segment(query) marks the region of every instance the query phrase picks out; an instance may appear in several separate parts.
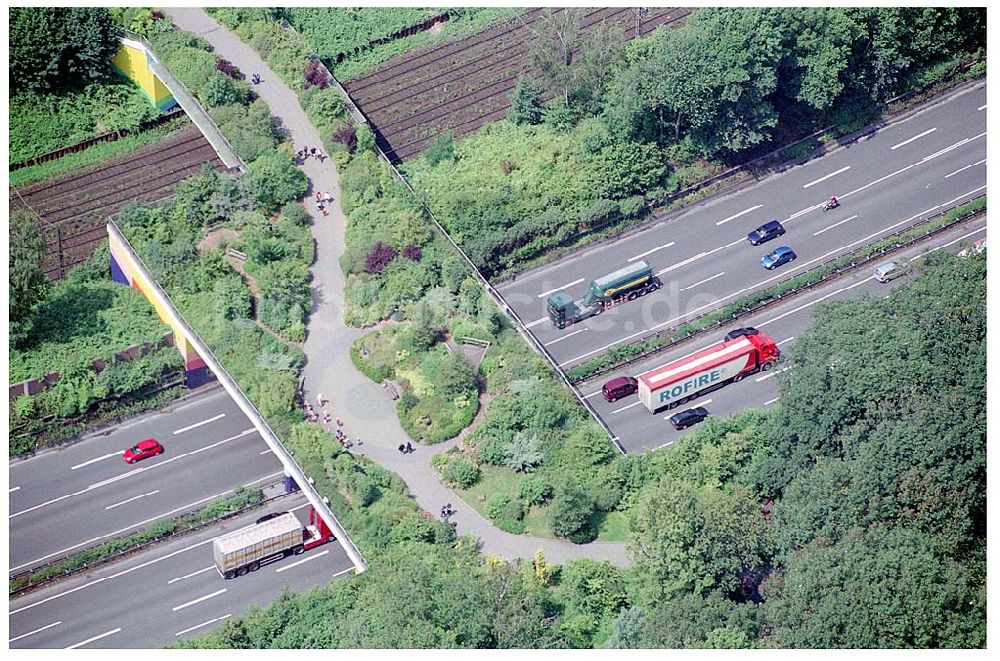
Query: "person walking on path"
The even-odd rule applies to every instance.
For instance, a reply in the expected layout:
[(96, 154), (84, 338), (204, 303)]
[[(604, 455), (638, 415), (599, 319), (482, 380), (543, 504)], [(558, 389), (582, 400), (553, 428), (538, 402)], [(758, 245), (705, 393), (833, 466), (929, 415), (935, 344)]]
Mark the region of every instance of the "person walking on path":
[(322, 407), (327, 400), (324, 397), (322, 393), (318, 393), (317, 396), (317, 401), (319, 406)]

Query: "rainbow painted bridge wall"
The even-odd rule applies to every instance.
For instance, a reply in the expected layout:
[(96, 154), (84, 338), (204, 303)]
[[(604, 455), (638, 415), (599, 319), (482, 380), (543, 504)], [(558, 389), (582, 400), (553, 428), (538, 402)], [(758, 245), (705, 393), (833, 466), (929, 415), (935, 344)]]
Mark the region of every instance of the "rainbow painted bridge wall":
[(195, 388), (214, 378), (206, 363), (193, 347), (188, 337), (185, 327), (175, 315), (171, 308), (153, 285), (148, 274), (139, 262), (133, 251), (124, 244), (116, 231), (110, 231), (110, 225), (108, 235), (111, 261), (110, 265), (112, 280), (129, 286), (143, 294), (153, 306), (161, 320), (170, 326), (173, 331), (175, 345), (182, 354), (185, 365), (185, 387)]
[(112, 65), (117, 71), (137, 84), (141, 90), (160, 111), (166, 111), (178, 104), (171, 93), (155, 74), (150, 67), (151, 56), (147, 51), (143, 43), (125, 37), (121, 39), (121, 46), (112, 61)]

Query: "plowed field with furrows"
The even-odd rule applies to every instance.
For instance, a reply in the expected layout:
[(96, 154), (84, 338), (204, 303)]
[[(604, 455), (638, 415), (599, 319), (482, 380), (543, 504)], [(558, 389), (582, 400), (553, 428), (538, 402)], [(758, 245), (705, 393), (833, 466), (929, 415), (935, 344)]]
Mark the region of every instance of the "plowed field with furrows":
[(62, 278), (71, 267), (86, 260), (100, 242), (106, 239), (105, 225), (108, 218), (129, 201), (150, 202), (170, 196), (179, 181), (198, 172), (205, 165), (221, 171), (226, 169), (212, 147), (192, 123), (155, 144), (142, 148), (131, 154), (11, 191), (9, 198), (9, 210), (13, 212), (28, 206), (43, 219), (42, 228), (48, 242), (48, 256), (43, 266), (46, 275), (54, 279)]
[[(517, 18), (504, 21), (492, 29), (472, 36), (444, 42), (436, 46), (399, 55), (362, 77), (344, 84), (353, 100), (370, 121), (378, 143), (390, 158), (399, 161), (416, 156), (438, 135), (449, 132), (456, 137), (473, 132), (485, 123), (502, 119), (509, 106), (509, 96), (520, 75), (533, 74), (528, 51), (533, 29), (538, 29), (542, 9), (530, 9)], [(628, 41), (636, 36), (635, 12), (629, 8), (596, 8), (586, 10), (581, 23), (584, 34), (600, 24), (609, 24), (620, 29), (623, 40)], [(639, 34), (645, 36), (661, 25), (681, 26), (692, 8), (651, 8), (642, 17)]]

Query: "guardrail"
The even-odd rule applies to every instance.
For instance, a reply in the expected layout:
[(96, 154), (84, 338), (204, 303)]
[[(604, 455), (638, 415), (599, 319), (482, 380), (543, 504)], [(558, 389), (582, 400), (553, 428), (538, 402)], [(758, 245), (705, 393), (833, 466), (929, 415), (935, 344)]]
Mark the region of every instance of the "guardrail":
[[(966, 221), (984, 212), (975, 211), (958, 217), (947, 223), (928, 230), (925, 234), (881, 250), (823, 274), (820, 278), (771, 297), (754, 306), (720, 319), (714, 323), (694, 330), (668, 342), (601, 368), (582, 376), (569, 377), (572, 384), (577, 384), (604, 375), (671, 349), (691, 339), (718, 329), (742, 318), (753, 315), (765, 309), (834, 279), (883, 259), (888, 255), (904, 249)], [(702, 314), (672, 328), (649, 333), (633, 341), (616, 346), (636, 346), (656, 337), (668, 337), (680, 327), (695, 324), (700, 320), (718, 314), (719, 308)], [(905, 234), (974, 201), (981, 199), (986, 195), (979, 195), (883, 237), (879, 241), (885, 241)], [(853, 256), (862, 254), (868, 247), (863, 246), (855, 250), (831, 259), (802, 273), (785, 279), (771, 286), (776, 289), (788, 282), (828, 268), (833, 264)]]
[[(224, 521), (244, 514), (288, 495), (281, 493), (233, 512), (226, 513), (209, 520), (192, 522), (180, 529), (173, 530), (157, 538), (136, 544), (113, 554), (34, 582), (28, 582), (9, 591), (9, 596), (13, 597), (61, 579), (69, 577), (122, 559), (165, 541), (198, 531)], [(40, 571), (67, 561), (80, 554), (101, 547), (104, 543), (83, 548), (74, 552), (10, 576), (9, 581), (15, 582)], [(176, 518), (192, 517), (212, 506), (212, 502), (203, 507), (186, 513)], [(277, 481), (259, 488), (263, 491), (282, 483)]]

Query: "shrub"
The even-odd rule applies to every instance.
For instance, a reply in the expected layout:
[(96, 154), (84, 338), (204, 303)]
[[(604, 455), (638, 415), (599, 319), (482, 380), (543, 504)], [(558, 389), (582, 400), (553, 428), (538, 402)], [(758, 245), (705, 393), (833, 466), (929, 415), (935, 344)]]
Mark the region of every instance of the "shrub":
[(522, 483), (519, 496), (527, 505), (532, 506), (541, 505), (547, 501), (551, 497), (553, 490), (550, 484), (540, 477), (533, 475), (526, 478)]
[(633, 219), (639, 217), (645, 209), (645, 201), (643, 195), (635, 195), (618, 201), (618, 211), (621, 217), (625, 219)]
[(420, 246), (410, 244), (404, 247), (402, 253), (403, 257), (412, 261), (419, 261), (421, 257), (422, 253)]
[(524, 530), (523, 520), (524, 512), (523, 503), (518, 499), (511, 499), (507, 494), (499, 493), (493, 495), (488, 502), (486, 507), (487, 515), (496, 523), (497, 527), (514, 534), (521, 534)]
[(376, 242), (369, 251), (368, 255), (366, 256), (364, 269), (367, 273), (374, 274), (382, 274), (388, 265), (394, 260), (397, 255), (396, 249), (390, 245), (380, 242)]
[(357, 148), (358, 141), (356, 131), (353, 125), (345, 124), (332, 132), (331, 137), (332, 142), (343, 144), (348, 153), (353, 153)]
[(591, 520), (594, 513), (594, 504), (592, 499), (581, 489), (573, 485), (567, 485), (559, 490), (552, 502), (550, 513), (550, 520), (553, 532), (558, 536), (568, 539), (576, 543), (583, 543), (591, 540), (596, 536), (596, 532), (591, 525)]
[(477, 483), (481, 476), (481, 471), (473, 462), (458, 453), (448, 453), (434, 458), (435, 465), (442, 464), (440, 467), (442, 479), (446, 484), (462, 489), (468, 489)]
[(304, 87), (308, 89), (313, 86), (322, 89), (327, 88), (327, 78), (320, 61), (314, 59), (309, 61), (303, 74), (305, 81)]
[(249, 165), (249, 184), (251, 192), (267, 213), (288, 202), (299, 198), (306, 192), (308, 184), (305, 174), (294, 165), (289, 155), (283, 152), (263, 153), (258, 159)]
[(225, 59), (219, 59), (216, 64), (216, 69), (230, 78), (234, 80), (243, 80), (245, 77), (237, 67), (229, 61)]
[(541, 462), (543, 457), (538, 448), (538, 439), (534, 434), (530, 435), (524, 432), (518, 432), (506, 449), (505, 456), (505, 466), (516, 472), (531, 472)]
[(436, 166), (444, 161), (451, 162), (454, 160), (454, 143), (453, 136), (449, 133), (445, 133), (436, 137), (428, 144), (423, 153), (424, 157), (431, 166)]
[(543, 108), (541, 104), (541, 92), (535, 83), (529, 79), (521, 77), (510, 96), (511, 104), (507, 114), (507, 119), (515, 124), (537, 124), (542, 121), (543, 113)]
[(619, 211), (619, 205), (612, 201), (607, 199), (598, 199), (586, 207), (580, 214), (580, 229), (581, 231), (601, 226), (614, 219), (617, 215)]

